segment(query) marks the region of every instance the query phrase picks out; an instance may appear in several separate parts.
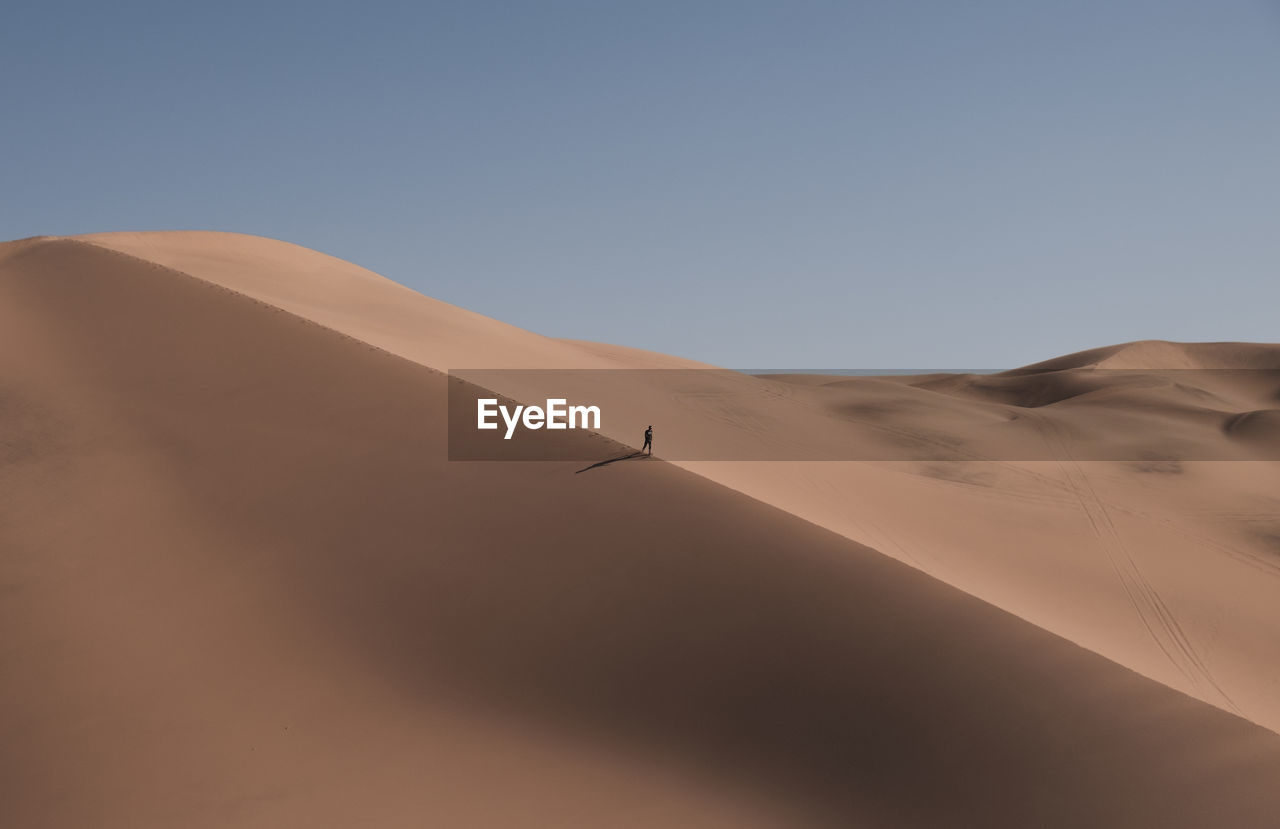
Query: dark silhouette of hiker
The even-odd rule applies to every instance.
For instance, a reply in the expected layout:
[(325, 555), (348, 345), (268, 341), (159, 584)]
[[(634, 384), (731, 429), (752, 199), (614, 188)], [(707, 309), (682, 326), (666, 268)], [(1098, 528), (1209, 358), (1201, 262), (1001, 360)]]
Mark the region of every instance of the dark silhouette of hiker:
[(647, 450), (649, 455), (652, 455), (652, 425), (649, 425), (644, 432), (644, 445), (640, 451), (643, 453)]

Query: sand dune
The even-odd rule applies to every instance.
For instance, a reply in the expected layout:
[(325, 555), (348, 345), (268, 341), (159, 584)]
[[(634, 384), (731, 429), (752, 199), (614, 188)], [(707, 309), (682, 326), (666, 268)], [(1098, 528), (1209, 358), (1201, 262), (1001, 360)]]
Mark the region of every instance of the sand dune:
[[(682, 362), (635, 350), (551, 340), (439, 303), (333, 258), (256, 237), (182, 233), (29, 240), (0, 247), (0, 648), (0, 823), (17, 826), (1188, 826), (1271, 826), (1280, 803), (1280, 737), (1214, 705), (1275, 727), (1269, 654), (1276, 638), (1272, 463), (1241, 461), (1197, 464), (928, 461), (813, 463), (628, 460), (576, 475), (582, 464), (447, 461), (447, 368), (685, 368)], [(654, 376), (633, 417), (600, 435), (574, 435), (584, 453), (613, 458), (646, 416), (732, 451), (782, 420), (817, 448), (856, 427), (870, 449), (905, 412), (918, 430), (984, 422), (1008, 388), (931, 390), (906, 381), (725, 378), (721, 398), (690, 400)], [(1212, 426), (1225, 446), (1267, 442), (1271, 420), (1259, 389), (1231, 385), (1206, 392), (1248, 406)], [(600, 388), (622, 405), (633, 387)]]
[(1280, 348), (1273, 344), (1228, 342), (1210, 343), (1180, 343), (1147, 340), (1082, 351), (1027, 366), (1010, 373), (1030, 374), (1076, 368), (1085, 368), (1121, 370), (1238, 369), (1280, 369)]
[[(890, 555), (1157, 680), (1280, 731), (1280, 699), (1270, 665), (1280, 633), (1280, 603), (1273, 601), (1280, 572), (1274, 539), (1280, 534), (1280, 467), (1275, 461), (1276, 439), (1266, 426), (1280, 402), (1280, 346), (1142, 342), (1081, 352), (995, 377), (840, 378), (832, 387), (785, 378), (759, 379), (728, 372), (699, 374), (693, 393), (660, 374), (584, 373), (581, 391), (599, 398), (614, 414), (601, 431), (633, 447), (646, 423), (658, 423), (659, 453), (690, 471)], [(272, 240), (217, 233), (142, 233), (79, 237), (85, 241), (156, 262), (278, 307), (433, 368), (671, 369), (673, 364), (645, 353), (549, 339), (428, 299), (348, 263)], [(536, 399), (548, 391), (527, 375), (511, 374), (497, 391), (516, 399)], [(831, 462), (832, 457), (875, 462)]]

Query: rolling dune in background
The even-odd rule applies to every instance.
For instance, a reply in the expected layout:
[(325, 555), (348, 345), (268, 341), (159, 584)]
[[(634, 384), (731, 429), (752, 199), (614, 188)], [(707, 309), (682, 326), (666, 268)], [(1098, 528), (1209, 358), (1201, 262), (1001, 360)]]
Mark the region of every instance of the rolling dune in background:
[[(0, 247), (0, 824), (18, 826), (1187, 826), (1269, 827), (1280, 810), (1276, 643), (1279, 639), (1276, 463), (1243, 460), (1274, 441), (1274, 390), (1234, 381), (1210, 388), (1087, 388), (1072, 370), (1277, 367), (1275, 348), (1144, 344), (1089, 352), (998, 377), (729, 379), (738, 417), (662, 390), (600, 389), (630, 419), (573, 439), (603, 459), (623, 455), (645, 417), (673, 437), (749, 444), (763, 424), (786, 423), (806, 441), (877, 439), (886, 423), (944, 432), (1012, 409), (1093, 434), (1128, 429), (1134, 405), (1154, 406), (1176, 440), (1218, 441), (1238, 459), (1204, 463), (1008, 461), (748, 462), (629, 460), (577, 475), (580, 463), (449, 463), (445, 435), (449, 368), (668, 368), (695, 365), (659, 354), (545, 338), (430, 299), (347, 263), (280, 242), (228, 234), (163, 233), (20, 240)], [(494, 389), (520, 400), (536, 388)]]

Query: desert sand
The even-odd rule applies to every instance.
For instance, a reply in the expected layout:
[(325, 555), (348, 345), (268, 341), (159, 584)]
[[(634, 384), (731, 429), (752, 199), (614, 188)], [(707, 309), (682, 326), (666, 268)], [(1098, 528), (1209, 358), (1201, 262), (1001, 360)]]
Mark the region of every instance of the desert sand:
[[(1280, 467), (1276, 460), (1276, 345), (1146, 343), (1096, 349), (1001, 375), (879, 378), (713, 375), (714, 393), (691, 395), (653, 373), (640, 395), (632, 382), (590, 387), (619, 417), (571, 439), (584, 457), (626, 457), (646, 422), (659, 423), (658, 454), (581, 472), (583, 463), (448, 460), (449, 369), (699, 369), (701, 364), (640, 350), (548, 338), (436, 301), (346, 262), (282, 242), (232, 234), (177, 232), (27, 239), (0, 246), (0, 825), (21, 826), (1272, 826), (1280, 808), (1280, 601)], [(498, 393), (520, 400), (544, 392), (516, 373)], [(774, 457), (815, 458), (832, 451), (849, 460), (737, 460), (764, 445)], [(1069, 453), (1041, 455), (1047, 434)]]

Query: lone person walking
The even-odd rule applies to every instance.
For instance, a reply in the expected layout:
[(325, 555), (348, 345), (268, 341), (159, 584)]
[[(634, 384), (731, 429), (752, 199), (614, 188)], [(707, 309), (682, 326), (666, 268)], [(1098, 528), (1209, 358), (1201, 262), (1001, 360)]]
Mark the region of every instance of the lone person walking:
[(652, 456), (652, 425), (649, 425), (644, 432), (644, 444), (641, 450), (642, 454), (647, 450), (649, 455)]

